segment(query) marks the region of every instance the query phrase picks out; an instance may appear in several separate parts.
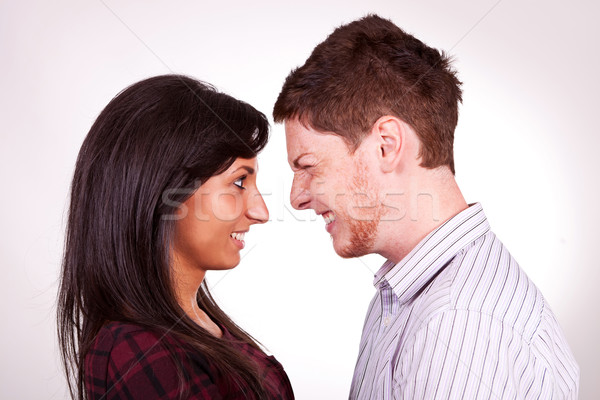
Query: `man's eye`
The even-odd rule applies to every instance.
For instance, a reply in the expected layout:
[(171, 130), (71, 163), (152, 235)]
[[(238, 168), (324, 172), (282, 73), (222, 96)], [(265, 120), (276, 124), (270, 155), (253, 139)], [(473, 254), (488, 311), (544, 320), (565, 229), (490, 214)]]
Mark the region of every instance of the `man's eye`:
[(245, 189), (244, 184), (245, 179), (246, 181), (247, 176), (243, 176), (234, 181), (234, 185), (242, 189)]

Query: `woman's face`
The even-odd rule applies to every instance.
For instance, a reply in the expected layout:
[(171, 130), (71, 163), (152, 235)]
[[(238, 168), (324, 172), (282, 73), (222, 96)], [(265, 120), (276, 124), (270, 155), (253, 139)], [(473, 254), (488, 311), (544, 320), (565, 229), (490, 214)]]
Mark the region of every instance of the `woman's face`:
[(173, 260), (180, 271), (193, 271), (202, 273), (207, 270), (220, 270), (234, 268), (240, 261), (240, 251), (244, 246), (244, 235), (252, 224), (267, 222), (269, 216), (268, 211), (261, 195), (258, 191), (256, 184), (257, 158), (249, 159), (238, 158), (226, 171), (209, 179), (189, 198), (180, 206), (175, 227), (175, 236), (173, 246)]

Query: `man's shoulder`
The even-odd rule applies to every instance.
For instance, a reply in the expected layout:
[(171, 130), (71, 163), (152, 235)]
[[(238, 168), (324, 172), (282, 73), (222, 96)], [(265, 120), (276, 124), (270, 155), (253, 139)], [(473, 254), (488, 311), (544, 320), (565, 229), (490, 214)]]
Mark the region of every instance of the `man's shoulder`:
[(547, 305), (541, 292), (522, 269), (506, 247), (497, 237), (491, 230), (455, 257), (453, 261), (453, 277), (450, 293), (451, 309), (487, 315), (526, 337), (532, 337), (542, 317), (543, 310)]

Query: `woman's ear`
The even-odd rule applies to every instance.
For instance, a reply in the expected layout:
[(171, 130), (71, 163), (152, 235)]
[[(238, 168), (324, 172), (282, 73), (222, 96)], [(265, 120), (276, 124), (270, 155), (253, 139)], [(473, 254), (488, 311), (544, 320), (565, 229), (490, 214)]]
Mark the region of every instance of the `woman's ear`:
[(373, 125), (372, 132), (378, 143), (378, 158), (382, 172), (387, 173), (395, 171), (400, 163), (402, 158), (405, 142), (405, 133), (406, 125), (403, 121), (396, 117), (387, 115), (379, 118)]

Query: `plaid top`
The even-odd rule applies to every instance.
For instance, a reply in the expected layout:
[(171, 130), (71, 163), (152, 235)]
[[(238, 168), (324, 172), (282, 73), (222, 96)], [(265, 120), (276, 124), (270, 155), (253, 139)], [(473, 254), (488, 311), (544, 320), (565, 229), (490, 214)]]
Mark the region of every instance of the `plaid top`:
[[(103, 327), (98, 334), (95, 342), (85, 358), (85, 385), (88, 398), (96, 400), (123, 399), (178, 399), (183, 390), (187, 390), (187, 399), (252, 399), (251, 395), (238, 388), (232, 388), (230, 382), (221, 375), (202, 355), (197, 353), (171, 335), (161, 336), (140, 326), (119, 322), (111, 322)], [(263, 375), (263, 384), (269, 394), (269, 399), (286, 400), (294, 398), (290, 382), (281, 364), (276, 359), (245, 343), (240, 343), (227, 331), (223, 328), (223, 338), (231, 340), (240, 352), (256, 362)], [(173, 350), (183, 368), (185, 386), (181, 388), (177, 368), (167, 347)]]

